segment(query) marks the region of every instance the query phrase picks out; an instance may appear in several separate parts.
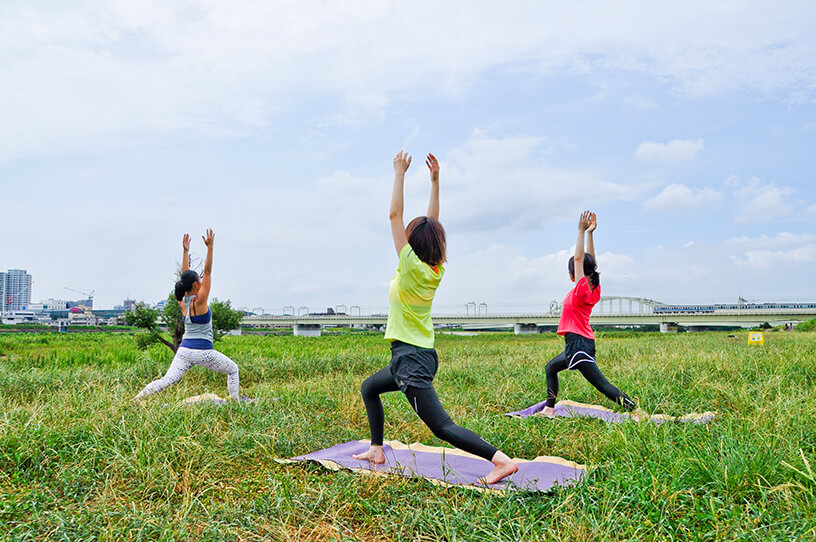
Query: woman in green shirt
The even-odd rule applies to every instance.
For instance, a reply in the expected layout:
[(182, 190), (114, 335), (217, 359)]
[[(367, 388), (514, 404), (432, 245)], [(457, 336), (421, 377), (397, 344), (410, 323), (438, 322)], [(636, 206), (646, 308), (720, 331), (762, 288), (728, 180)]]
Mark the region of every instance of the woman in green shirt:
[(426, 161), (431, 175), (431, 194), (427, 216), (415, 218), (405, 227), (403, 219), (403, 190), (405, 174), (411, 162), (411, 157), (401, 151), (394, 159), (395, 178), (391, 202), (390, 219), (392, 234), (399, 260), (397, 272), (392, 279), (389, 292), (390, 306), (385, 338), (391, 342), (391, 364), (364, 381), (361, 390), (368, 417), (371, 436), (371, 446), (366, 453), (353, 455), (355, 459), (384, 463), (383, 441), (384, 413), (380, 395), (387, 392), (402, 391), (415, 411), (436, 436), (467, 452), (480, 456), (492, 462), (494, 467), (483, 479), (486, 484), (493, 484), (515, 472), (519, 468), (508, 456), (471, 431), (455, 425), (442, 406), (433, 387), (433, 380), (438, 368), (438, 357), (434, 348), (434, 330), (430, 315), (433, 298), (443, 275), (446, 251), (445, 230), (439, 222), (439, 163), (433, 155), (429, 154)]

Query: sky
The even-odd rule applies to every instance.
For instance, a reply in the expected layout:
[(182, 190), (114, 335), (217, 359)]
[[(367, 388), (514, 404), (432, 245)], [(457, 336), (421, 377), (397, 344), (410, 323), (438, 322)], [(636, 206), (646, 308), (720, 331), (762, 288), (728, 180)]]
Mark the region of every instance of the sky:
[(577, 239), (577, 218), (584, 208), (597, 212), (596, 248), (604, 295), (643, 297), (669, 303), (816, 300), (811, 275), (816, 264), (816, 39), (812, 30), (814, 2), (691, 1), (671, 4), (642, 1), (596, 2), (466, 2), (113, 0), (62, 2), (0, 0), (0, 218), (0, 269), (23, 268), (33, 275), (32, 301), (79, 296), (65, 289), (94, 290), (96, 308), (113, 307), (127, 297), (154, 303), (167, 297), (174, 283), (184, 232), (194, 235), (193, 256), (200, 259), (206, 251), (200, 236), (208, 226), (216, 232), (212, 294), (237, 306), (280, 314), (284, 306), (307, 307), (314, 312), (339, 305), (360, 306), (363, 314), (387, 311), (387, 288), (397, 263), (388, 221), (394, 155), (402, 148), (415, 157), (406, 179), (406, 221), (425, 212), (430, 185), (423, 157), (432, 151), (441, 162), (441, 221), (448, 232), (448, 269), (433, 306), (436, 313), (462, 313), (467, 302), (487, 303), (489, 312), (539, 312), (571, 288), (565, 266)]

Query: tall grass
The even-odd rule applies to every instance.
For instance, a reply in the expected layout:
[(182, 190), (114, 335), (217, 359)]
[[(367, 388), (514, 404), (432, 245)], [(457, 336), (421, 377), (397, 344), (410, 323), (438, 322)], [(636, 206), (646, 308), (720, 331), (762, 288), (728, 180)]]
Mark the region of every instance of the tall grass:
[[(164, 345), (140, 353), (128, 335), (0, 334), (0, 537), (11, 540), (418, 540), (783, 540), (816, 538), (816, 333), (768, 333), (765, 346), (751, 346), (718, 333), (598, 337), (599, 364), (608, 378), (651, 411), (675, 415), (715, 409), (719, 417), (709, 425), (606, 424), (595, 420), (508, 419), (501, 414), (544, 399), (544, 364), (563, 347), (554, 335), (519, 337), (504, 334), (469, 337), (440, 336), (437, 341), (441, 364), (436, 384), (442, 402), (456, 421), (478, 432), (513, 456), (557, 455), (593, 467), (585, 484), (547, 494), (488, 495), (416, 481), (332, 473), (310, 465), (280, 466), (271, 461), (367, 436), (367, 422), (358, 387), (364, 378), (388, 363), (388, 347), (380, 336), (347, 334), (310, 338), (245, 336), (225, 338), (217, 347), (240, 365), (242, 392), (263, 399), (253, 405), (179, 407), (180, 398), (210, 391), (226, 396), (225, 377), (196, 367), (183, 380), (141, 407), (129, 401), (142, 386), (165, 371), (172, 355)], [(400, 394), (385, 395), (386, 438), (440, 444), (417, 418)], [(608, 404), (575, 372), (561, 377), (561, 398)]]

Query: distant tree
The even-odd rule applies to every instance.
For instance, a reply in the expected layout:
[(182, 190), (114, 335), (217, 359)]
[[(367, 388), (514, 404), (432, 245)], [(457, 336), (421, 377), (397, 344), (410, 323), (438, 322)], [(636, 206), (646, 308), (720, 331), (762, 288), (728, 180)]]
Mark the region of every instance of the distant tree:
[(240, 328), (241, 322), (244, 316), (242, 311), (232, 309), (230, 299), (223, 302), (214, 297), (212, 301), (209, 305), (213, 314), (213, 327), (217, 339), (229, 332), (236, 329)]
[[(161, 343), (169, 347), (173, 352), (177, 351), (184, 334), (184, 321), (180, 307), (173, 293), (171, 293), (161, 314), (162, 318), (171, 336), (170, 340), (166, 339), (158, 329), (159, 310), (151, 308), (141, 302), (137, 304), (135, 310), (126, 315), (127, 324), (148, 330), (144, 333), (137, 333), (136, 338), (137, 346), (141, 349), (145, 349), (152, 344)], [(218, 340), (228, 332), (238, 328), (243, 317), (243, 312), (231, 309), (231, 301), (221, 302), (214, 297), (209, 304), (212, 314), (214, 340)]]
[(170, 348), (175, 352), (177, 347), (164, 338), (158, 328), (157, 319), (158, 321), (159, 311), (148, 306), (143, 302), (138, 302), (133, 311), (126, 312), (125, 319), (127, 324), (139, 328), (145, 329), (147, 332), (135, 334), (135, 340), (138, 348), (143, 350), (153, 344), (158, 343), (164, 344)]
[(172, 291), (168, 297), (167, 301), (162, 314), (164, 323), (172, 335), (173, 347), (174, 353), (180, 344), (185, 330), (183, 318), (180, 307)]
[(812, 320), (801, 322), (794, 328), (798, 331), (811, 331), (816, 330), (816, 319), (812, 319)]

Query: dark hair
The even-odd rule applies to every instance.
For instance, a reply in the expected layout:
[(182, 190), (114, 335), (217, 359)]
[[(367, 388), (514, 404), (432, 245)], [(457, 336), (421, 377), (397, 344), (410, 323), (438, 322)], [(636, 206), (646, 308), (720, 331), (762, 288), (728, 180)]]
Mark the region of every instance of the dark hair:
[[(585, 252), (583, 264), (583, 271), (593, 289), (599, 285), (599, 276), (600, 274), (597, 270), (597, 264), (593, 255)], [(575, 271), (574, 256), (569, 259), (568, 265), (569, 273), (573, 278), (575, 275)]]
[(414, 219), (410, 222), (406, 228), (406, 234), (410, 245), (421, 261), (426, 263), (431, 266), (436, 266), (446, 261), (446, 238), (445, 231), (440, 222), (431, 217), (422, 216)]
[(187, 270), (182, 273), (179, 280), (175, 283), (175, 296), (178, 301), (182, 301), (186, 293), (190, 291), (195, 283), (199, 281), (199, 276), (195, 271)]

